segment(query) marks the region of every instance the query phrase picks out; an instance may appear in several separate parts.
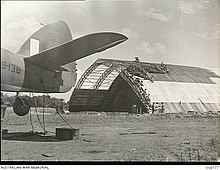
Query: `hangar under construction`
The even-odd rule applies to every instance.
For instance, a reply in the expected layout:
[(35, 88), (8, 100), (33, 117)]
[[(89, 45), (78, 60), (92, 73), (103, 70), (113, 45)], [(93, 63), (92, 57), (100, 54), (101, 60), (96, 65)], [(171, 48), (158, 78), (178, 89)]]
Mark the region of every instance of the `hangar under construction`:
[(105, 59), (98, 59), (86, 70), (79, 80), (74, 90), (69, 103), (69, 110), (73, 112), (76, 111), (94, 111), (117, 112), (129, 112), (144, 113), (142, 112), (152, 113), (156, 112), (165, 113), (194, 112), (219, 112), (220, 108), (219, 104), (220, 88), (218, 88), (220, 77), (214, 72), (207, 69), (197, 67), (174, 65), (166, 65), (163, 63), (152, 63), (140, 62), (137, 56), (135, 61), (128, 61)]

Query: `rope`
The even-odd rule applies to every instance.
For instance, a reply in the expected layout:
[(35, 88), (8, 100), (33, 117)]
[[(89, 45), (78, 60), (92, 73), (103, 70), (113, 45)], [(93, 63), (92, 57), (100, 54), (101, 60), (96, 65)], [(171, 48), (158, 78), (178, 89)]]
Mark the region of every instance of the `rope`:
[(34, 128), (32, 120), (31, 109), (30, 111), (30, 123), (32, 128), (32, 132), (34, 132)]
[(44, 94), (43, 103), (43, 127), (45, 132), (45, 125), (44, 116), (45, 110), (44, 109), (46, 104), (45, 103), (45, 88), (42, 78), (41, 80), (42, 86), (44, 90)]
[(37, 111), (37, 109), (36, 105), (37, 107), (36, 100), (34, 97), (35, 109), (35, 110), (37, 117), (38, 120), (42, 129), (43, 129), (44, 133), (46, 133), (44, 127), (41, 122)]
[[(59, 112), (60, 111), (57, 112), (58, 114), (68, 126), (72, 129), (74, 129), (63, 117)], [(50, 101), (55, 108), (56, 108), (56, 104), (55, 106), (54, 102), (52, 102), (52, 101), (48, 94), (46, 93), (49, 98)]]
[(44, 88), (44, 92), (43, 105), (43, 129), (45, 133), (45, 125), (44, 118), (44, 114), (45, 100), (45, 87), (42, 79), (40, 79), (40, 80), (42, 84), (43, 90)]
[(45, 128), (44, 113), (45, 111), (44, 112), (45, 102), (45, 95), (44, 93), (43, 104), (43, 123), (44, 133), (46, 131)]
[[(43, 80), (41, 79), (42, 86), (44, 91), (44, 94), (46, 94), (47, 94), (47, 95), (50, 101), (54, 107), (55, 109), (56, 107), (56, 106), (52, 101), (49, 95), (48, 94), (49, 93), (47, 93), (46, 92)], [(58, 114), (67, 125), (72, 129), (74, 129), (63, 117), (59, 112), (60, 111), (57, 112)], [(44, 115), (44, 114), (43, 113), (43, 115)], [(44, 96), (45, 97), (45, 95)], [(44, 99), (45, 99), (45, 98), (44, 98)]]
[[(32, 120), (31, 109), (30, 110), (30, 123), (32, 128), (32, 132), (34, 132), (34, 128)], [(30, 91), (30, 97), (32, 97), (31, 93), (32, 94)]]

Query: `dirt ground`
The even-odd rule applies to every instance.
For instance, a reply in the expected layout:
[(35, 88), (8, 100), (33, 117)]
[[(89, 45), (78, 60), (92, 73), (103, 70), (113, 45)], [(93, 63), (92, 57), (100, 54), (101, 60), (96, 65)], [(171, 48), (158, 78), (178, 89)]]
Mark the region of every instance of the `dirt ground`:
[[(39, 133), (44, 131), (41, 128), (34, 110), (32, 110), (32, 121), (34, 128), (31, 126), (29, 114), (23, 117), (16, 116), (13, 112), (11, 108), (7, 108), (5, 117), (2, 125), (2, 129), (8, 129), (8, 134), (2, 134), (1, 149), (1, 157), (2, 161), (67, 161), (169, 161), (176, 161), (180, 162), (185, 161), (216, 161), (218, 153), (217, 148), (218, 139), (217, 137), (219, 117), (215, 114), (199, 114), (199, 116), (184, 114), (171, 114), (162, 116), (156, 115), (134, 115), (123, 113), (109, 113), (87, 112), (70, 113), (63, 116), (68, 123), (74, 128), (78, 128), (80, 133), (79, 139), (61, 141), (55, 138), (55, 133), (56, 127), (68, 127), (58, 114), (56, 114), (54, 109), (46, 109), (45, 121), (46, 131), (50, 131), (45, 135)], [(42, 122), (42, 114), (39, 113), (39, 117)], [(33, 130), (38, 133), (27, 133)]]

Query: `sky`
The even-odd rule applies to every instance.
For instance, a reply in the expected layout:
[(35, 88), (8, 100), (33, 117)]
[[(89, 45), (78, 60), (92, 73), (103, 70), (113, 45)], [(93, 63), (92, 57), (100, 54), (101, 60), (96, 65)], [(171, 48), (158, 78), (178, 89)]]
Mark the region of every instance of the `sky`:
[[(220, 64), (219, 56), (220, 40), (220, 13), (218, 12), (220, 8), (220, 0), (142, 0), (118, 1), (114, 0), (104, 1), (88, 1), (46, 1), (1, 1), (1, 47), (15, 53), (26, 40), (26, 39), (43, 26), (39, 23), (48, 24), (61, 20), (67, 23), (74, 39), (87, 34), (104, 31), (109, 31), (121, 33), (127, 36), (128, 40), (117, 46), (102, 52), (77, 61), (78, 77), (98, 58), (106, 58), (126, 60), (133, 60), (137, 55), (142, 62), (162, 62), (172, 64), (195, 66), (210, 68), (219, 68)], [(73, 88), (70, 92), (53, 96), (60, 97), (69, 100), (73, 90)]]

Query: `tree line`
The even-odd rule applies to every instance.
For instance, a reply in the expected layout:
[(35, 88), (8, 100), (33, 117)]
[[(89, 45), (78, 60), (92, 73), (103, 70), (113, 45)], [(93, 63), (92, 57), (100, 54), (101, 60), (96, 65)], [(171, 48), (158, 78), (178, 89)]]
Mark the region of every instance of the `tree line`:
[[(25, 99), (29, 102), (32, 107), (39, 107), (54, 108), (62, 106), (66, 108), (67, 107), (68, 109), (68, 106), (69, 102), (65, 102), (64, 99), (60, 99), (55, 97), (51, 97), (47, 95), (35, 96), (29, 97), (31, 96), (24, 95), (19, 97)], [(13, 106), (13, 104), (15, 100), (16, 96), (11, 96), (7, 94), (1, 94), (1, 98), (2, 102), (6, 102), (8, 105), (9, 106)]]

